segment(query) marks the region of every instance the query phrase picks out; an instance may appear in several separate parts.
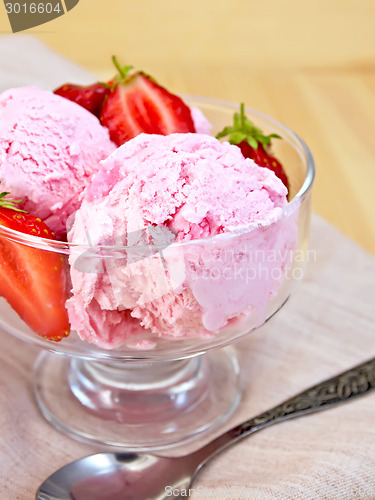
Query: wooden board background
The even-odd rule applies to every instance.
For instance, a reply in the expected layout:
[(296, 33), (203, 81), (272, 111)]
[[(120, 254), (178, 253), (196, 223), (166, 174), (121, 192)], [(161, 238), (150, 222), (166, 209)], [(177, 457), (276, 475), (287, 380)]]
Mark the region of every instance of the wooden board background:
[[(237, 102), (244, 101), (250, 106), (273, 116), (298, 132), (309, 145), (315, 157), (318, 171), (314, 195), (314, 210), (375, 255), (375, 211), (373, 207), (375, 184), (375, 3), (371, 0), (268, 0), (264, 2), (252, 0), (192, 0), (188, 1), (178, 0), (81, 0), (76, 7), (56, 20), (28, 31), (53, 48), (103, 78), (109, 77), (113, 72), (109, 58), (115, 53), (123, 61), (150, 72), (162, 83), (178, 92), (209, 96)], [(3, 4), (0, 8), (0, 32), (4, 35), (11, 33)]]

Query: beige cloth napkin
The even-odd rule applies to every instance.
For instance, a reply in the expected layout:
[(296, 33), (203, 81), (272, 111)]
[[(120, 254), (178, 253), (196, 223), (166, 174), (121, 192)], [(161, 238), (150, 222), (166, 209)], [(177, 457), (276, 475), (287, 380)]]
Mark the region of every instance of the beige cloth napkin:
[[(375, 296), (375, 260), (321, 219), (313, 216), (311, 247), (314, 251), (305, 278), (292, 299), (277, 316), (266, 325), (236, 345), (241, 359), (244, 396), (239, 409), (228, 424), (228, 428), (275, 405), (305, 388), (363, 361), (375, 356), (374, 302)], [(318, 414), (279, 424), (242, 441), (219, 456), (203, 469), (193, 487), (191, 499), (275, 499), (332, 500), (375, 499), (375, 393), (352, 403)], [(68, 462), (99, 450), (76, 442), (56, 431), (40, 416), (33, 399), (30, 380), (30, 372), (38, 350), (0, 330), (0, 499), (5, 500), (30, 500), (41, 482), (56, 469)], [(35, 84), (47, 88), (53, 88), (65, 81), (91, 82), (89, 74), (51, 51), (37, 40), (26, 36), (0, 37), (0, 90), (13, 86)]]

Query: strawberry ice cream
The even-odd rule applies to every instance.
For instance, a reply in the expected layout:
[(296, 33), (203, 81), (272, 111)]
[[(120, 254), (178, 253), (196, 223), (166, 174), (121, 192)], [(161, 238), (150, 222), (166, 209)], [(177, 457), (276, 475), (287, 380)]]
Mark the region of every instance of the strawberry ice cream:
[[(202, 134), (174, 134), (167, 136), (141, 134), (119, 148), (101, 163), (101, 168), (84, 194), (81, 208), (77, 212), (68, 235), (69, 242), (87, 245), (87, 252), (73, 251), (70, 257), (72, 286), (72, 295), (67, 304), (70, 322), (81, 338), (108, 348), (113, 348), (142, 334), (143, 338), (187, 338), (195, 336), (211, 336), (244, 317), (253, 316), (258, 325), (264, 321), (268, 303), (282, 281), (289, 263), (289, 251), (297, 246), (297, 228), (294, 216), (286, 216), (287, 189), (271, 170), (259, 167), (251, 159), (244, 159), (239, 148)], [(113, 246), (113, 251), (99, 250), (97, 245)], [(264, 255), (273, 251), (274, 258), (271, 264)], [(129, 250), (116, 252), (116, 246), (127, 246)], [(258, 272), (260, 263), (268, 268), (263, 274)]]
[(102, 126), (97, 118), (80, 106), (50, 92), (34, 87), (24, 87), (9, 90), (0, 95), (0, 178), (2, 191), (10, 191), (13, 198), (24, 199), (21, 207), (39, 217), (59, 236), (66, 231), (66, 220), (80, 205), (79, 196), (88, 183), (91, 177), (98, 169), (99, 161), (107, 157), (115, 148), (109, 138), (108, 131)]

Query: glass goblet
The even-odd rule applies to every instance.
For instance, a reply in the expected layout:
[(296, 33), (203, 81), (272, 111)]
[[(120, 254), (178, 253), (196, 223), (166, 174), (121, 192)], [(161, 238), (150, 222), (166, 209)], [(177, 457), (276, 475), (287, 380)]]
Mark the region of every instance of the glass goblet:
[[(159, 333), (154, 333), (143, 328), (125, 310), (122, 320), (127, 326), (121, 335), (121, 342), (108, 344), (108, 335), (115, 339), (115, 326), (107, 327), (108, 315), (98, 316), (89, 310), (91, 321), (102, 321), (103, 335), (96, 344), (83, 340), (74, 331), (60, 342), (52, 342), (34, 334), (4, 299), (0, 297), (0, 326), (9, 333), (43, 349), (36, 362), (33, 382), (36, 400), (44, 417), (58, 429), (81, 441), (115, 448), (139, 451), (161, 449), (185, 443), (206, 435), (224, 424), (239, 404), (241, 393), (238, 362), (232, 344), (262, 325), (284, 306), (302, 276), (307, 253), (314, 167), (312, 155), (303, 141), (288, 128), (261, 113), (247, 109), (247, 116), (266, 133), (278, 133), (282, 139), (274, 142), (273, 151), (285, 168), (289, 183), (289, 203), (281, 209), (278, 218), (267, 226), (240, 227), (230, 232), (207, 238), (178, 243), (168, 239), (168, 234), (146, 233), (153, 238), (153, 244), (124, 246), (104, 246), (80, 245), (34, 237), (0, 226), (0, 242), (6, 240), (14, 245), (25, 245), (41, 252), (58, 253), (65, 265), (66, 276), (73, 276), (73, 268), (76, 279), (97, 279), (105, 274), (109, 284), (117, 281), (111, 292), (119, 294), (131, 283), (145, 304), (151, 304), (159, 323)], [(238, 107), (232, 104), (205, 98), (185, 96), (189, 105), (200, 109), (213, 126), (213, 135), (229, 124)], [(127, 279), (121, 282), (121, 271), (127, 269)], [(175, 328), (169, 330), (171, 310)]]

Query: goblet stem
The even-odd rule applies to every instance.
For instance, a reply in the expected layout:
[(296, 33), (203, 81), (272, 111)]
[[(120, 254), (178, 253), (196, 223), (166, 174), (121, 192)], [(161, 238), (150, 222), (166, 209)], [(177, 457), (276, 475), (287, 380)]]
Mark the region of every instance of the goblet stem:
[(114, 360), (104, 361), (93, 361), (48, 353), (44, 353), (38, 358), (35, 369), (34, 390), (37, 402), (42, 413), (49, 422), (61, 431), (80, 441), (135, 451), (159, 450), (189, 442), (209, 433), (224, 424), (237, 406), (240, 399), (239, 370), (234, 348), (225, 348), (187, 359), (145, 362), (131, 362)]
[(74, 395), (90, 412), (103, 419), (134, 425), (148, 424), (165, 419), (167, 413), (171, 422), (182, 412), (188, 413), (194, 409), (207, 395), (211, 388), (212, 381), (209, 376), (209, 366), (203, 355), (192, 358), (183, 360), (164, 362), (134, 363), (119, 362), (110, 364), (103, 362), (89, 361), (78, 359), (72, 359), (69, 377), (70, 387)]

